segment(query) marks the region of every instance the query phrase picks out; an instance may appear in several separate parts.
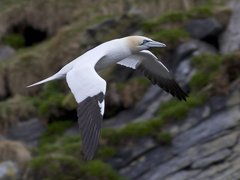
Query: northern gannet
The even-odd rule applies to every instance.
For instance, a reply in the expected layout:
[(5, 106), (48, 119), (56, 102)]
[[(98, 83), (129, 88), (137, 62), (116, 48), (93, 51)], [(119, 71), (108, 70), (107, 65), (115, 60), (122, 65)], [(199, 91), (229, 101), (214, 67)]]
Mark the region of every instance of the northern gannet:
[(99, 139), (105, 106), (104, 98), (106, 90), (106, 81), (99, 76), (97, 72), (106, 68), (116, 63), (133, 69), (137, 69), (155, 85), (156, 84), (175, 97), (175, 96), (180, 100), (186, 100), (187, 94), (182, 89), (166, 67), (160, 62), (156, 56), (146, 49), (153, 47), (165, 47), (166, 45), (162, 43), (154, 41), (146, 37), (140, 36), (130, 36), (124, 38), (111, 40), (100, 45), (88, 51), (63, 67), (61, 70), (52, 76), (46, 79), (29, 86), (30, 87), (54, 80), (65, 78), (78, 104), (78, 108), (77, 111), (80, 134), (82, 138), (82, 142), (84, 157), (88, 162), (92, 159), (96, 151)]

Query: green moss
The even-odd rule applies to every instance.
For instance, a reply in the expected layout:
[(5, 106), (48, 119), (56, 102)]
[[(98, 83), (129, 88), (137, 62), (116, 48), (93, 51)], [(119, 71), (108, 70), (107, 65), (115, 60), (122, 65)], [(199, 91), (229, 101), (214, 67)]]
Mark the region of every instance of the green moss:
[(17, 123), (19, 121), (24, 121), (28, 120), (33, 117), (37, 114), (37, 108), (34, 103), (34, 101), (30, 98), (23, 96), (17, 95), (7, 100), (0, 103), (0, 130), (3, 134), (4, 133), (7, 131), (8, 126), (10, 126)]
[(155, 129), (161, 126), (163, 122), (159, 119), (154, 119), (152, 120), (146, 121), (135, 123), (131, 123), (127, 124), (124, 128), (120, 129), (120, 134), (123, 136), (129, 136), (142, 137), (148, 135), (153, 135), (153, 134), (155, 131)]
[(114, 144), (114, 145), (119, 143), (120, 139), (120, 134), (118, 129), (109, 128), (105, 128), (101, 130), (101, 138), (106, 139), (112, 143), (110, 144)]
[(50, 143), (54, 143), (64, 132), (66, 128), (70, 127), (73, 123), (72, 121), (56, 121), (54, 122), (48, 126), (47, 130), (46, 131), (42, 136), (41, 139), (41, 143), (42, 145)]
[(169, 12), (171, 13), (167, 13), (159, 17), (157, 20), (158, 23), (176, 23), (185, 22), (186, 20), (186, 14), (183, 12)]
[(190, 37), (187, 31), (183, 29), (179, 29), (175, 28), (177, 29), (168, 29), (170, 30), (164, 29), (158, 32), (153, 36), (155, 40), (163, 42), (167, 44), (167, 46), (174, 46), (181, 43), (182, 42)]
[(103, 159), (107, 158), (112, 157), (116, 154), (116, 148), (112, 146), (107, 146), (103, 147), (98, 151), (97, 156), (101, 158), (105, 158)]
[(218, 70), (219, 67), (223, 59), (223, 57), (219, 55), (211, 54), (202, 54), (192, 57), (191, 61), (191, 65), (195, 66), (198, 70), (206, 72)]
[(191, 60), (191, 65), (195, 66), (197, 68), (198, 72), (194, 75), (192, 77), (189, 84), (191, 88), (193, 91), (197, 91), (208, 85), (215, 77), (215, 76), (219, 74), (219, 69), (221, 64), (223, 60), (223, 57), (219, 55), (209, 54), (200, 54), (202, 55), (194, 56)]
[(73, 110), (77, 109), (78, 105), (78, 104), (75, 99), (72, 93), (71, 92), (69, 93), (68, 94), (63, 100), (61, 104), (62, 107), (70, 111)]
[(195, 93), (191, 93), (189, 97), (188, 96), (187, 101), (186, 103), (188, 107), (196, 107), (202, 104), (208, 100), (208, 98), (207, 94), (202, 93), (200, 94)]
[(210, 81), (210, 76), (207, 75), (207, 74), (200, 72), (198, 72), (194, 74), (191, 78), (190, 83), (189, 81), (190, 86), (195, 88), (196, 89), (200, 89), (206, 86)]
[(204, 18), (213, 17), (214, 14), (211, 7), (204, 5), (202, 6), (196, 7), (189, 10), (186, 14), (190, 19), (195, 19)]
[(92, 160), (86, 164), (81, 168), (81, 172), (86, 173), (89, 178), (94, 177), (99, 179), (112, 180), (126, 180), (126, 179), (121, 177), (108, 165), (100, 161), (96, 160)]
[(145, 32), (151, 32), (157, 27), (159, 23), (155, 20), (150, 20), (142, 22), (141, 27)]
[(195, 93), (191, 93), (187, 99), (187, 101), (181, 101), (174, 99), (171, 100), (163, 103), (159, 106), (157, 113), (162, 119), (166, 120), (170, 118), (175, 120), (180, 119), (186, 117), (191, 107), (195, 107), (200, 105), (206, 101), (208, 100), (208, 96), (205, 94), (204, 93), (200, 94)]
[(158, 110), (158, 114), (164, 119), (168, 118), (175, 119), (180, 119), (187, 116), (189, 109), (189, 108), (184, 101), (179, 101), (174, 99), (172, 100), (171, 100), (162, 104), (161, 105)]
[(162, 127), (164, 123), (162, 119), (159, 116), (158, 118), (147, 120), (149, 121), (145, 121), (136, 123), (130, 123), (125, 126), (125, 127), (118, 129), (108, 128), (102, 129), (101, 136), (101, 138), (106, 139), (108, 140), (110, 144), (116, 145), (122, 140), (124, 143), (124, 139), (131, 137), (142, 137), (148, 135), (155, 135), (156, 131), (157, 131)]
[(16, 49), (23, 47), (25, 43), (25, 38), (22, 36), (18, 34), (7, 34), (3, 36), (2, 39), (2, 43), (7, 45), (11, 46)]
[(170, 144), (172, 140), (172, 138), (173, 138), (171, 134), (167, 132), (160, 132), (157, 136), (158, 143), (159, 141), (160, 143), (165, 145), (166, 144)]
[(32, 169), (32, 172), (35, 172), (34, 176), (39, 178), (40, 179), (48, 178), (52, 180), (67, 180), (78, 179), (80, 170), (80, 166), (79, 162), (76, 158), (67, 156), (60, 155), (51, 156), (45, 155), (47, 156), (39, 156), (33, 159), (30, 165)]
[(38, 97), (38, 98), (35, 99), (35, 102), (38, 108), (40, 116), (48, 119), (53, 112), (56, 112), (56, 109), (62, 107), (62, 103), (65, 97), (65, 95), (62, 91), (61, 83), (60, 83), (56, 81), (46, 83), (43, 87), (43, 89), (40, 93)]

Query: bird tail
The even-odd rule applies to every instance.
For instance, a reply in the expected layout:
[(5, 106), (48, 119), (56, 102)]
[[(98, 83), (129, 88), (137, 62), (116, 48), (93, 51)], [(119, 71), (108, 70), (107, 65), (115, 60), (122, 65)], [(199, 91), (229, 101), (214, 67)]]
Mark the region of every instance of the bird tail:
[(54, 80), (61, 79), (65, 77), (66, 76), (62, 74), (58, 74), (58, 73), (50, 77), (38, 82), (31, 85), (27, 86), (27, 88), (41, 84), (46, 83), (44, 82), (48, 82)]

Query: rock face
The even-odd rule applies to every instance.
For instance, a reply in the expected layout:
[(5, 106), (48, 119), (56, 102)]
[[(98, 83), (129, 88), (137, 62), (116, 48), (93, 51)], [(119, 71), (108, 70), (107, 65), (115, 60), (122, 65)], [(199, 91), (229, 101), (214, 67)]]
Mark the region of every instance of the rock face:
[(207, 19), (195, 20), (191, 21), (189, 25), (186, 28), (186, 29), (192, 37), (199, 39), (201, 39), (212, 36), (218, 36), (222, 29), (222, 27), (218, 21), (217, 21), (213, 18), (209, 18)]
[(15, 126), (12, 127), (8, 129), (7, 136), (8, 139), (16, 141), (20, 141), (26, 145), (29, 146), (36, 146), (39, 142), (41, 136), (45, 130), (47, 128), (45, 128), (40, 120), (36, 118), (25, 122), (20, 122)]
[(229, 23), (227, 28), (220, 38), (220, 53), (224, 55), (236, 51), (240, 50), (240, 18), (239, 20), (240, 13), (239, 8), (240, 10), (240, 1), (236, 0), (231, 0), (230, 2), (229, 0), (229, 5), (232, 9), (233, 12)]
[(188, 117), (183, 120), (181, 124), (172, 125), (168, 128), (176, 137), (170, 146), (162, 146), (164, 147), (155, 146), (149, 151), (139, 156), (129, 164), (119, 169), (120, 174), (131, 179), (142, 180), (157, 180), (161, 179), (172, 180), (178, 180), (227, 179), (237, 180), (239, 178), (240, 162), (239, 155), (240, 143), (239, 139), (240, 111), (240, 100), (236, 101), (236, 97), (239, 97), (240, 93), (240, 83), (231, 90), (229, 97), (214, 97), (208, 102), (201, 107), (193, 109), (189, 112)]
[(0, 46), (0, 60), (6, 60), (10, 58), (15, 52), (15, 50), (9, 46), (3, 45), (5, 46)]

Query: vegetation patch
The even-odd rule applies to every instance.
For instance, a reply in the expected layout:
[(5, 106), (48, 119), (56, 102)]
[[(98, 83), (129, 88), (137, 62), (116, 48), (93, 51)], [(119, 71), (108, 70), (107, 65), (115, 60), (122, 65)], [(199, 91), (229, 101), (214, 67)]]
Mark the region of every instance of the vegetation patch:
[(195, 7), (190, 9), (187, 11), (177, 11), (166, 13), (162, 15), (155, 19), (151, 19), (143, 22), (142, 25), (142, 29), (147, 33), (155, 33), (163, 29), (181, 28), (183, 29), (191, 20), (196, 19), (202, 19), (212, 17), (215, 15), (214, 12), (214, 8), (216, 4), (216, 2), (212, 2), (210, 3), (206, 3), (200, 6)]
[(163, 145), (170, 144), (173, 138), (171, 134), (168, 132), (160, 132), (157, 136), (157, 141), (161, 144)]
[(186, 30), (182, 29), (177, 29), (177, 28), (175, 29), (168, 29), (170, 30), (164, 29), (162, 30), (153, 35), (154, 39), (155, 40), (163, 42), (167, 45), (170, 49), (186, 41), (190, 36), (188, 32)]
[(92, 160), (86, 164), (81, 168), (81, 172), (85, 173), (86, 174), (88, 178), (94, 178), (108, 180), (128, 180), (125, 178), (123, 178), (118, 175), (110, 166), (98, 160)]
[(212, 54), (201, 54), (197, 56), (194, 56), (191, 60), (191, 65), (192, 65), (197, 68), (198, 72), (194, 75), (193, 74), (192, 78), (189, 83), (192, 90), (192, 91), (196, 91), (195, 92), (200, 90), (207, 85), (219, 74), (219, 70), (222, 62), (223, 60), (223, 56)]
[(45, 84), (44, 85), (42, 90), (36, 98), (33, 98), (37, 107), (38, 107), (38, 111), (41, 118), (42, 117), (48, 119), (52, 116), (58, 117), (60, 112), (59, 113), (59, 108), (62, 107), (62, 103), (65, 97), (65, 93), (64, 95), (63, 90), (62, 84), (57, 81), (52, 81)]
[(23, 47), (25, 43), (25, 39), (22, 35), (16, 34), (7, 34), (3, 36), (2, 39), (2, 43), (10, 46), (16, 49)]
[(58, 155), (46, 155), (42, 156), (39, 156), (33, 159), (31, 163), (30, 164), (31, 169), (29, 177), (33, 176), (32, 177), (37, 180), (43, 179), (62, 180), (69, 180), (78, 179), (80, 174), (80, 165), (79, 161), (75, 158), (70, 156)]
[(175, 99), (162, 103), (158, 109), (157, 113), (164, 121), (165, 122), (170, 119), (175, 120), (180, 119), (186, 117), (191, 107), (196, 107), (200, 105), (208, 99), (207, 95), (203, 94), (191, 93), (187, 99), (187, 101), (180, 101)]
[(14, 125), (20, 121), (26, 121), (33, 117), (35, 117), (35, 115), (37, 112), (37, 108), (34, 104), (34, 102), (33, 100), (28, 98), (28, 97), (16, 95), (16, 96), (0, 103), (0, 130), (2, 133), (6, 133), (8, 126)]
[(65, 130), (66, 129), (72, 125), (73, 125), (73, 122), (69, 120), (65, 121), (55, 121), (49, 125), (48, 126), (48, 127), (45, 133), (42, 135), (41, 140), (41, 144), (46, 144), (53, 143), (60, 137), (61, 137)]
[(117, 83), (116, 86), (118, 93), (120, 96), (121, 102), (125, 108), (127, 108), (136, 105), (137, 102), (139, 102), (143, 95), (150, 86), (151, 84), (149, 80), (145, 78), (133, 78), (128, 81), (124, 83)]
[(109, 144), (116, 145), (118, 145), (120, 142), (123, 143), (128, 141), (126, 139), (132, 138), (136, 138), (143, 137), (148, 135), (155, 136), (158, 130), (159, 131), (163, 125), (163, 122), (161, 118), (156, 118), (154, 119), (149, 119), (151, 120), (135, 123), (130, 123), (128, 124), (124, 127), (120, 129), (106, 128), (101, 130), (101, 138), (105, 139), (107, 140)]

